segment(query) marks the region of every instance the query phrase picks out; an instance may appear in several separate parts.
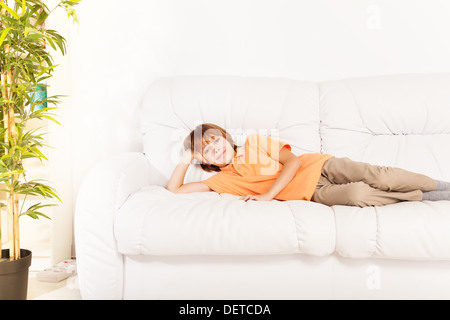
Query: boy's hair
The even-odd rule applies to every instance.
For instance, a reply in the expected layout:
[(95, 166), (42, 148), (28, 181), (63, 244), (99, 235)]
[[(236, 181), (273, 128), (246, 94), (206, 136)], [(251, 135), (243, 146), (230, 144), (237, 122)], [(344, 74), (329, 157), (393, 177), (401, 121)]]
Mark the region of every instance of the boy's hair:
[[(230, 134), (229, 134), (222, 128), (214, 124), (208, 123), (204, 123), (199, 125), (193, 130), (190, 133), (184, 140), (184, 150), (190, 150), (194, 153), (200, 153), (201, 155), (204, 148), (210, 141), (214, 139), (213, 136), (221, 136), (227, 140), (233, 147), (236, 152), (237, 147), (234, 142)], [(220, 167), (210, 164), (205, 164), (201, 163), (201, 168), (207, 172), (211, 172), (215, 171), (220, 172)]]

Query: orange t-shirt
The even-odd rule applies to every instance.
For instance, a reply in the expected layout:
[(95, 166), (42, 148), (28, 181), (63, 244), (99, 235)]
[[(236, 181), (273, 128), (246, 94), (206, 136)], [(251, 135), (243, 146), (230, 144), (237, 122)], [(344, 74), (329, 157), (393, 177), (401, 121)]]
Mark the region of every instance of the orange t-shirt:
[[(278, 160), (281, 149), (285, 146), (290, 152), (291, 146), (276, 139), (257, 134), (250, 134), (246, 140), (244, 146), (237, 148), (235, 156), (230, 164), (221, 168), (221, 171), (207, 179), (202, 181), (212, 189), (218, 193), (226, 193), (243, 196), (244, 195), (251, 195), (262, 194), (268, 191), (279, 175), (283, 166)], [(281, 200), (311, 200), (320, 177), (324, 163), (333, 156), (326, 154), (313, 153), (297, 156), (302, 161), (302, 165), (291, 181), (276, 195), (274, 199)]]

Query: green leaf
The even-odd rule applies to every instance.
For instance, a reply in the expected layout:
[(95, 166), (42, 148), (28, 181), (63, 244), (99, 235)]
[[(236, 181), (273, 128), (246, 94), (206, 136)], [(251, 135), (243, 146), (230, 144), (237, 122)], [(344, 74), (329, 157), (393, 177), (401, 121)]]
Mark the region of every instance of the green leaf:
[(60, 125), (62, 124), (57, 121), (57, 120), (50, 116), (43, 114), (41, 115), (40, 115), (36, 118), (45, 118), (59, 125)]
[(0, 178), (14, 176), (12, 175), (23, 173), (27, 171), (24, 170), (16, 170), (12, 171), (7, 171), (3, 173), (0, 174)]
[(6, 5), (5, 3), (1, 2), (0, 1), (0, 6), (7, 10), (14, 18), (18, 20), (19, 18), (20, 20), (20, 18), (16, 11), (15, 11)]
[(35, 40), (38, 39), (45, 37), (45, 35), (41, 33), (36, 32), (36, 33), (29, 34), (27, 37), (29, 39)]
[(48, 161), (48, 160), (42, 152), (37, 148), (33, 148), (33, 152), (39, 155), (39, 157), (44, 159)]
[(59, 65), (53, 65), (42, 69), (42, 71), (36, 76), (38, 77), (44, 74), (44, 73), (48, 73), (52, 70), (58, 66)]
[(40, 216), (45, 218), (51, 220), (51, 218), (41, 212), (37, 211), (38, 210), (39, 210), (46, 207), (50, 207), (57, 206), (56, 204), (46, 204), (42, 205), (41, 203), (36, 203), (38, 204), (33, 205), (28, 208), (26, 212), (25, 212), (20, 215), (27, 215), (32, 218), (35, 219), (39, 219)]
[(11, 100), (5, 100), (7, 99), (0, 98), (0, 104), (4, 104), (13, 103), (15, 102)]
[(26, 0), (22, 0), (22, 12), (20, 17), (22, 18), (25, 14), (26, 12)]
[(5, 28), (0, 36), (0, 46), (2, 45), (7, 35), (11, 29), (11, 27), (7, 27), (9, 28)]
[(50, 37), (46, 37), (47, 40), (51, 47), (56, 51), (56, 47), (54, 42), (52, 38)]
[(47, 10), (42, 10), (42, 13), (41, 11), (36, 22), (34, 25), (34, 27), (36, 27), (40, 25), (45, 22), (48, 17), (49, 14), (45, 11)]

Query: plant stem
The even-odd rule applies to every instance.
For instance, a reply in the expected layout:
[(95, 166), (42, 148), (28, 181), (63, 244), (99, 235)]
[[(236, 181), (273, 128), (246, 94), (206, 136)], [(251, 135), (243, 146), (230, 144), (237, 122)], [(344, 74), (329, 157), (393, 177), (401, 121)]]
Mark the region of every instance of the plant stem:
[(1, 225), (2, 211), (1, 206), (0, 208), (0, 259), (1, 261), (2, 253), (1, 255), (2, 251), (2, 229)]
[(14, 215), (13, 219), (14, 231), (14, 241), (15, 253), (14, 260), (16, 260), (20, 259), (20, 239), (19, 234), (20, 236), (19, 229), (19, 203), (18, 194), (15, 193), (13, 196), (14, 204)]
[[(10, 252), (10, 260), (16, 260), (20, 258), (19, 226), (18, 223), (18, 196), (13, 190), (15, 181), (18, 179), (18, 175), (16, 174), (11, 177), (11, 187), (10, 192), (7, 193), (8, 223), (8, 232)], [(4, 126), (6, 130), (4, 139), (6, 147), (11, 141), (15, 144), (17, 137), (15, 122), (14, 105), (11, 103), (7, 103), (3, 106), (4, 122)], [(13, 99), (13, 76), (11, 68), (10, 70), (2, 70), (2, 78), (1, 82), (4, 89), (2, 92), (2, 96), (11, 102)], [(10, 52), (10, 45), (6, 42), (4, 45), (4, 51), (7, 56)], [(6, 15), (6, 10), (2, 8), (2, 15)], [(3, 28), (6, 25), (2, 24)]]
[[(4, 87), (5, 81), (5, 77), (2, 69), (1, 72), (0, 76), (1, 78), (1, 87), (6, 89), (5, 85)], [(4, 124), (6, 127), (6, 122), (7, 118), (6, 113), (6, 109), (4, 105), (2, 109), (4, 117)], [(0, 237), (0, 253), (2, 249), (2, 237)], [(2, 89), (2, 98), (4, 98), (5, 100), (6, 94), (6, 90), (5, 93)], [(1, 207), (0, 209), (0, 235), (1, 233)], [(1, 14), (4, 15), (6, 11), (3, 7), (1, 10)], [(5, 28), (5, 23), (2, 23), (2, 28)], [(6, 149), (5, 147), (5, 151), (6, 153)], [(1, 260), (1, 255), (0, 258)]]
[(10, 260), (14, 260), (16, 254), (15, 252), (14, 231), (14, 227), (13, 223), (14, 219), (13, 212), (14, 205), (12, 196), (9, 192), (8, 195), (7, 201), (8, 221), (8, 232), (9, 244), (10, 256)]
[[(14, 247), (14, 256), (10, 259), (15, 260), (20, 259), (20, 252), (19, 229), (19, 213), (18, 194), (13, 191), (14, 185), (18, 178), (18, 174), (13, 174), (11, 181), (11, 186), (12, 192), (10, 193), (11, 199), (12, 216), (13, 234), (13, 242), (9, 245)], [(8, 104), (8, 128), (7, 132), (8, 136), (15, 146), (17, 139), (17, 134), (15, 122), (14, 105), (12, 104)], [(13, 101), (13, 79), (11, 69), (7, 73), (7, 82), (10, 87), (8, 100)]]

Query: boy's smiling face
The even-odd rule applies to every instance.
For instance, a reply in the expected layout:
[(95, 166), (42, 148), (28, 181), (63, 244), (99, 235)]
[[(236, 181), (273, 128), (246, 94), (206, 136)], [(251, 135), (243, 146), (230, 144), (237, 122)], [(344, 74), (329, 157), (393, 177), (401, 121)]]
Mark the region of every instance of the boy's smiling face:
[(206, 145), (203, 149), (202, 154), (203, 159), (201, 161), (206, 164), (215, 165), (219, 167), (223, 167), (229, 165), (236, 154), (232, 146), (226, 139), (221, 136), (212, 136), (210, 141), (208, 142), (205, 141)]

